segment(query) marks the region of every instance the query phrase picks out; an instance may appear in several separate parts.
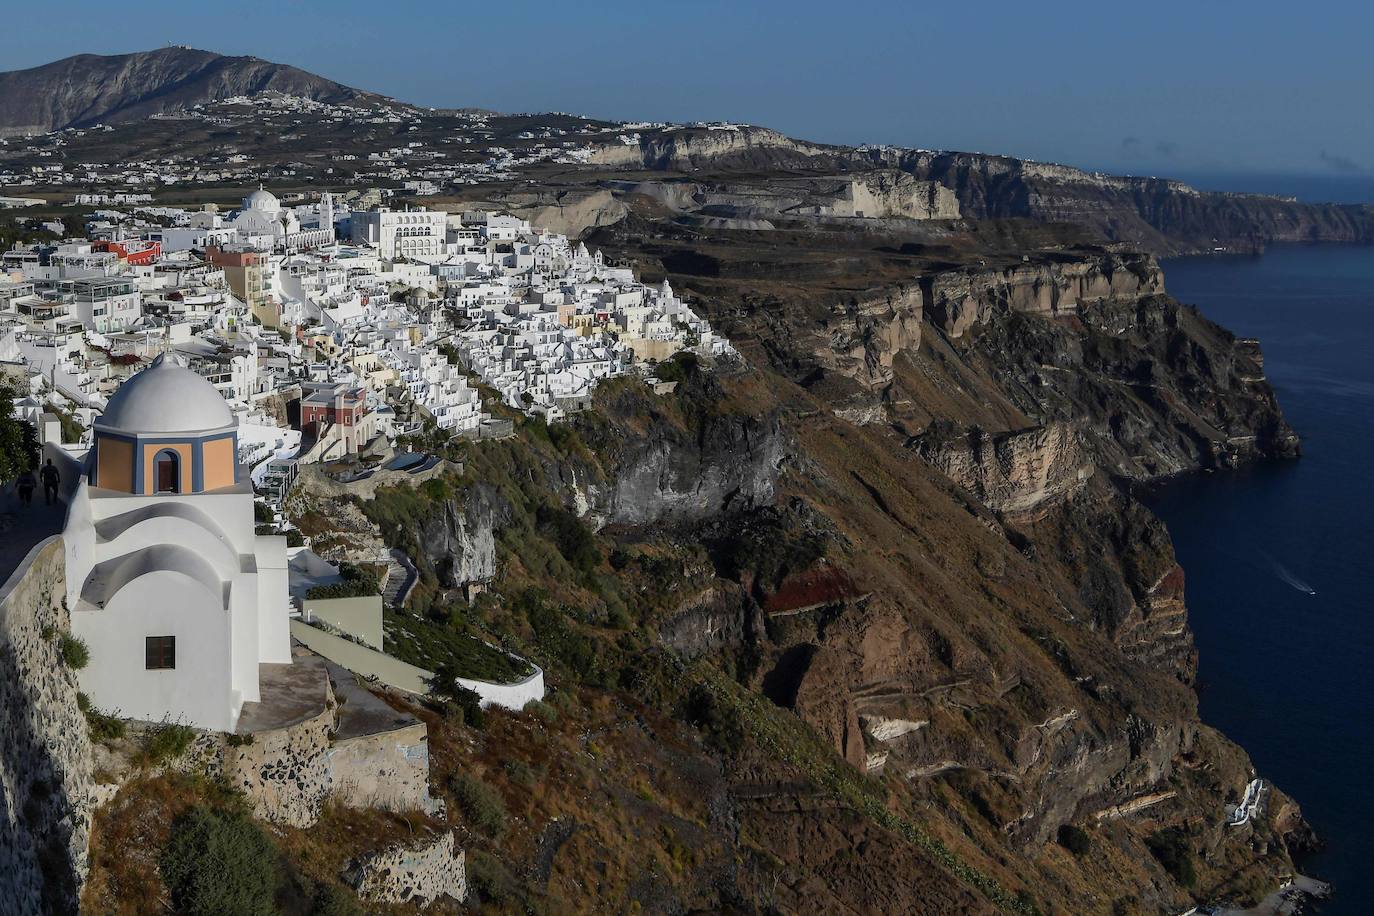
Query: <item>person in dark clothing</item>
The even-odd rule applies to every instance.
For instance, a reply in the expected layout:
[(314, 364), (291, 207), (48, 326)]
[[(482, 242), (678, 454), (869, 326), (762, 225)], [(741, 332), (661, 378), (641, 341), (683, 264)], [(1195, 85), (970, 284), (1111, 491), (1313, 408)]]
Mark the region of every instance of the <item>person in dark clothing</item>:
[(54, 465), (50, 457), (41, 469), (40, 474), (45, 493), (45, 504), (51, 505), (57, 497), (58, 486), (61, 478), (58, 470)]
[(33, 494), (37, 485), (37, 481), (32, 471), (25, 471), (18, 479), (16, 483), (16, 489), (21, 505), (27, 508), (31, 503)]

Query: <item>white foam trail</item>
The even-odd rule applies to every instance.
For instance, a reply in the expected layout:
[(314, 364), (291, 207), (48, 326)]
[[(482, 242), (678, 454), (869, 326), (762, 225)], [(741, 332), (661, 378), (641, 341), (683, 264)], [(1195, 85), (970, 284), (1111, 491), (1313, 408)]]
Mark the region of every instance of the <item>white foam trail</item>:
[(1314, 596), (1318, 593), (1313, 587), (1292, 573), (1271, 556), (1261, 551), (1259, 552), (1267, 559), (1275, 575), (1291, 587), (1310, 596)]

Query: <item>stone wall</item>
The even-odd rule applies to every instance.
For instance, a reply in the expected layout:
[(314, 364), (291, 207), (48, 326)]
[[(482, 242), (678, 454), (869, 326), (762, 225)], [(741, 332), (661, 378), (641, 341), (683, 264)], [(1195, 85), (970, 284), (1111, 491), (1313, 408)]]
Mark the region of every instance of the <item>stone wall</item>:
[(75, 676), (60, 660), (58, 634), (66, 630), (64, 546), (60, 537), (52, 537), (36, 546), (0, 590), (0, 901), (6, 916), (75, 911), (80, 889), (86, 878), (91, 809), (92, 763), (86, 723), (77, 703)]
[(414, 846), (399, 846), (368, 855), (350, 867), (345, 873), (345, 878), (365, 901), (380, 903), (396, 903), (415, 902), (425, 906), (441, 896), (448, 896), (459, 902), (465, 901), (467, 889), (464, 849), (457, 848), (453, 833), (448, 831), (436, 839)]
[(243, 791), (252, 803), (255, 815), (272, 822), (305, 828), (315, 823), (332, 785), (328, 756), (331, 730), (334, 724), (334, 710), (331, 705), (318, 715), (290, 727), (252, 734), (252, 743), (225, 747), (223, 770), (229, 784)]
[(422, 810), (436, 814), (442, 804), (429, 795), (429, 752), (426, 726), (423, 722), (391, 731), (336, 740), (326, 754), (331, 796), (348, 807), (375, 808), (398, 811)]

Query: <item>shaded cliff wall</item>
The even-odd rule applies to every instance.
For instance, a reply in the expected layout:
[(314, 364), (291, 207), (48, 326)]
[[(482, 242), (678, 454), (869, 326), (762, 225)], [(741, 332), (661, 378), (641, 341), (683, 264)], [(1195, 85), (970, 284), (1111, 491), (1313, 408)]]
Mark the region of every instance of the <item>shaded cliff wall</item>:
[(1150, 255), (1105, 253), (1096, 257), (1082, 257), (1059, 263), (1027, 263), (999, 270), (979, 269), (940, 272), (922, 280), (928, 319), (951, 336), (959, 337), (973, 325), (984, 322), (996, 314), (1014, 311), (1050, 316), (1076, 312), (1082, 302), (1107, 299), (1130, 302), (1144, 295), (1161, 294), (1165, 292), (1163, 275), (1156, 260)]
[(87, 873), (87, 849), (90, 829), (91, 751), (84, 716), (78, 707), (75, 676), (61, 661), (57, 635), (67, 629), (64, 546), (60, 537), (52, 537), (36, 547), (0, 591), (0, 897), (5, 914), (73, 913)]

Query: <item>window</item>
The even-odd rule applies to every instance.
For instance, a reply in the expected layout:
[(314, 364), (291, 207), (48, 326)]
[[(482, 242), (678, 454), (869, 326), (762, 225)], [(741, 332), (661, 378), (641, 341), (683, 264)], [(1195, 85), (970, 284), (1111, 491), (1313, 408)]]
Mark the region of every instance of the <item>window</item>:
[(180, 493), (180, 483), (179, 456), (176, 452), (169, 450), (162, 450), (155, 456), (155, 481), (157, 493)]
[(145, 661), (147, 670), (163, 670), (175, 668), (175, 636), (151, 636), (145, 638)]

